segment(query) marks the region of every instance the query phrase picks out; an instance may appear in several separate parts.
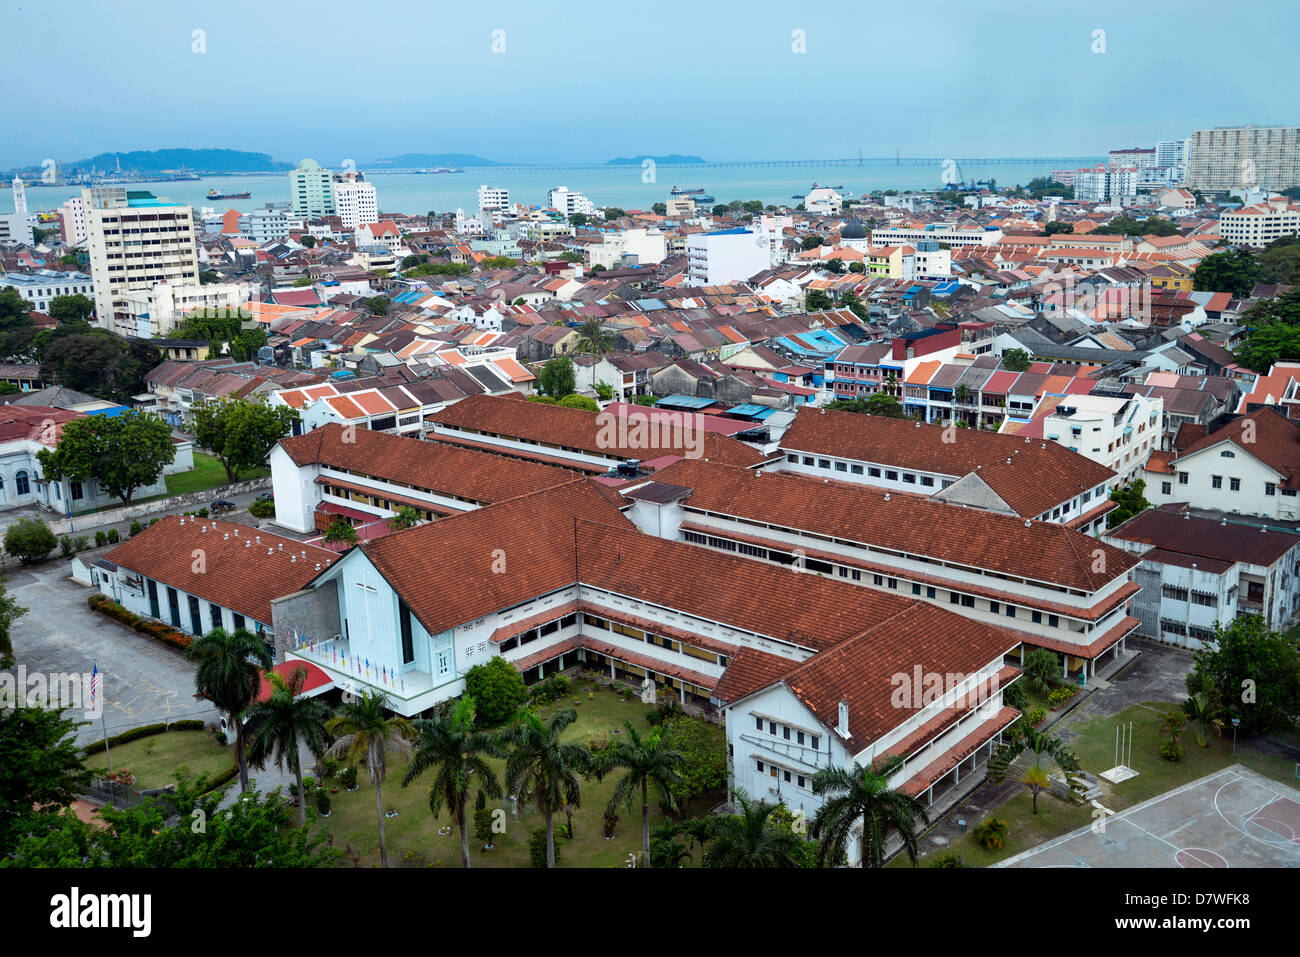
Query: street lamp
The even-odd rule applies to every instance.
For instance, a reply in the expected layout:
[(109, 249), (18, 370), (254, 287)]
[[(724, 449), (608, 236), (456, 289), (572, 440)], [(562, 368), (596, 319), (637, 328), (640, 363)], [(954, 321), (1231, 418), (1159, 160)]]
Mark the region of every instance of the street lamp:
[(1241, 719), (1235, 717), (1231, 719), (1234, 731), (1233, 746), (1233, 752), (1236, 753), (1237, 731)]

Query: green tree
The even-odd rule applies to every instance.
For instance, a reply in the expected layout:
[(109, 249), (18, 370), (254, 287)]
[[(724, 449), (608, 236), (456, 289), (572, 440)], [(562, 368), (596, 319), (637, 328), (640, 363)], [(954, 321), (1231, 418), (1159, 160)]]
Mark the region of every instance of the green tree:
[(823, 866), (846, 854), (848, 841), (857, 825), (861, 822), (860, 846), (862, 867), (879, 867), (883, 865), (885, 848), (890, 830), (898, 831), (904, 848), (914, 867), (917, 861), (917, 821), (929, 825), (928, 815), (920, 801), (902, 791), (889, 787), (889, 780), (901, 769), (903, 762), (899, 756), (890, 755), (865, 768), (855, 762), (851, 771), (834, 765), (818, 770), (812, 779), (813, 793), (824, 796), (824, 803), (815, 816), (812, 831), (819, 840), (817, 863)]
[(908, 418), (907, 413), (896, 397), (883, 392), (878, 392), (866, 397), (856, 397), (852, 399), (834, 399), (824, 405), (827, 410), (844, 411), (894, 418)]
[(510, 257), (502, 256), (496, 256), (494, 257), (486, 257), (481, 263), (481, 268), (488, 269), (503, 269), (512, 268), (518, 265), (518, 261)]
[(600, 318), (593, 316), (583, 321), (578, 330), (579, 337), (577, 341), (576, 348), (582, 353), (598, 357), (607, 354), (613, 350), (612, 337), (604, 331), (603, 322)]
[(588, 225), (589, 220), (587, 215), (583, 213), (573, 213), (568, 218), (570, 224), (576, 227), (583, 227)]
[(223, 808), (221, 789), (212, 790), (203, 778), (193, 782), (179, 774), (175, 792), (147, 797), (140, 804), (121, 811), (109, 805), (98, 809), (96, 823), (84, 823), (70, 810), (63, 811), (22, 840), (13, 859), (2, 863), (16, 867), (62, 867), (186, 869), (201, 868), (242, 871), (249, 868), (313, 868), (329, 863), (333, 856), (324, 846), (328, 836), (324, 830), (312, 836), (306, 828), (292, 828), (287, 804), (278, 793), (247, 795)]
[(466, 694), (472, 697), (476, 703), (478, 720), (487, 727), (497, 727), (509, 721), (521, 705), (528, 700), (527, 688), (521, 675), (510, 662), (499, 656), (495, 656), (487, 662), (471, 667), (466, 674)]
[(365, 301), (368, 310), (375, 316), (386, 316), (392, 301), (385, 296), (369, 297)]
[(1119, 507), (1112, 510), (1107, 516), (1107, 528), (1114, 528), (1148, 508), (1151, 504), (1144, 498), (1145, 480), (1137, 479), (1124, 486), (1118, 487), (1111, 492), (1110, 500), (1119, 503)]
[(192, 642), (185, 652), (187, 659), (198, 663), (195, 675), (196, 696), (206, 698), (218, 708), (228, 714), (235, 729), (235, 741), (241, 793), (249, 790), (244, 713), (253, 701), (259, 686), (259, 671), (270, 671), (272, 664), (271, 654), (260, 637), (243, 628), (231, 632), (221, 628), (215, 628)]
[(1058, 234), (1072, 234), (1074, 229), (1073, 224), (1059, 221), (1050, 221), (1044, 225), (1044, 234), (1050, 236)]
[(1259, 282), (1260, 266), (1253, 253), (1245, 249), (1233, 249), (1223, 252), (1210, 254), (1201, 260), (1194, 271), (1193, 280), (1194, 289), (1198, 291), (1227, 292), (1237, 298), (1246, 298), (1255, 284)]
[(663, 202), (652, 203), (651, 210), (654, 214), (662, 216), (666, 215), (667, 211), (667, 205)]
[(547, 868), (556, 867), (554, 836), (554, 815), (567, 807), (580, 808), (582, 795), (579, 778), (591, 765), (592, 755), (583, 744), (560, 741), (562, 732), (577, 719), (577, 711), (570, 707), (561, 709), (546, 722), (528, 710), (520, 711), (517, 722), (504, 732), (503, 740), (511, 749), (505, 767), (505, 779), (510, 792), (521, 799), (533, 801), (545, 820)]
[(429, 808), (436, 818), (444, 808), (454, 813), (461, 838), (462, 868), (470, 868), (469, 831), (466, 810), (471, 787), (476, 785), (480, 797), (501, 798), (502, 790), (498, 777), (484, 756), (506, 757), (506, 750), (497, 736), (475, 728), (475, 704), (472, 696), (464, 695), (452, 709), (432, 718), (414, 720), (413, 725), (416, 732), (413, 757), (402, 780), (404, 788), (431, 767), (435, 772), (429, 791)]
[[(0, 577), (0, 669), (12, 668), (15, 663), (11, 634), (11, 629), (18, 618), (27, 613), (29, 609), (18, 605), (13, 596), (8, 593), (7, 585), (9, 580), (7, 577)], [(4, 850), (0, 848), (0, 854)]]
[(19, 519), (7, 527), (4, 538), (5, 552), (18, 558), (25, 566), (43, 560), (57, 545), (57, 539), (53, 532), (44, 521), (36, 517), (27, 517)]
[(617, 207), (609, 207), (604, 209), (604, 216), (606, 221), (615, 220), (620, 218), (626, 215), (626, 211)]
[(326, 727), (330, 714), (328, 706), (319, 698), (301, 695), (307, 672), (305, 668), (299, 666), (287, 680), (277, 671), (267, 671), (267, 678), (273, 689), (268, 700), (252, 703), (245, 716), (245, 731), (249, 743), (248, 762), (261, 769), (272, 759), (281, 771), (287, 764), (294, 776), (299, 807), (299, 827), (306, 827), (306, 795), (304, 791), (299, 747), (305, 747), (314, 758), (322, 758), (329, 743)]
[(600, 400), (608, 402), (613, 399), (613, 386), (602, 380), (594, 384), (593, 388)]
[(560, 398), (574, 393), (576, 385), (576, 372), (572, 359), (567, 356), (554, 356), (545, 363), (538, 375), (538, 389), (544, 395)]
[(56, 448), (38, 450), (37, 457), (47, 479), (53, 481), (65, 479), (76, 482), (94, 481), (129, 506), (136, 489), (154, 484), (175, 457), (175, 444), (171, 441), (171, 426), (155, 414), (132, 410), (113, 416), (91, 416), (66, 423), (63, 427)]
[[(839, 300), (841, 306), (849, 309), (856, 317), (865, 322), (869, 321), (869, 314), (867, 308), (861, 301), (857, 294), (851, 291), (846, 291), (840, 294)], [(861, 265), (856, 263), (852, 265)]]
[(45, 336), (43, 350), (40, 357), (43, 377), (63, 386), (120, 402), (128, 402), (132, 396), (145, 391), (144, 375), (162, 361), (162, 354), (153, 344), (143, 340), (124, 340), (103, 329), (95, 329), (75, 323), (69, 323)]
[(846, 268), (843, 261), (837, 257), (826, 261), (822, 266), (829, 272), (838, 275), (844, 273)]
[(1010, 371), (1023, 372), (1029, 368), (1031, 358), (1029, 352), (1020, 348), (1013, 348), (1005, 351), (1000, 359), (1003, 368)]
[(729, 210), (728, 206), (724, 204), (713, 205), (711, 213), (713, 217), (720, 217), (728, 214)]
[(802, 239), (800, 245), (802, 251), (808, 251), (820, 248), (824, 242), (824, 237), (816, 234), (810, 234)]
[(322, 536), (322, 542), (328, 545), (337, 544), (347, 547), (352, 547), (358, 542), (358, 536), (356, 530), (347, 520), (340, 516), (336, 516), (329, 524)]
[(597, 401), (587, 396), (576, 394), (571, 394), (560, 399), (556, 404), (568, 408), (574, 408), (592, 412), (600, 412), (600, 407)]
[(388, 519), (389, 528), (394, 531), (398, 531), (412, 527), (419, 523), (419, 517), (415, 507), (403, 505), (397, 508), (394, 515)]
[(299, 244), (308, 249), (312, 248), (317, 244), (317, 240), (315, 236), (308, 234), (304, 234), (297, 239)]
[(1235, 354), (1239, 362), (1256, 371), (1267, 372), (1274, 363), (1281, 361), (1300, 361), (1300, 288), (1293, 288), (1282, 296), (1258, 301), (1237, 323), (1247, 332)]
[(85, 789), (90, 777), (83, 765), (79, 749), (74, 745), (78, 723), (64, 717), (64, 711), (25, 706), (22, 702), (6, 702), (0, 709), (0, 863), (6, 859), (25, 835), (49, 824), (59, 809), (68, 805)]
[(53, 318), (61, 322), (74, 322), (83, 323), (88, 321), (94, 311), (95, 305), (94, 300), (82, 294), (74, 294), (54, 297), (51, 301), (47, 313)]
[(805, 310), (808, 312), (820, 311), (832, 308), (833, 304), (828, 294), (824, 291), (820, 289), (812, 289), (807, 292), (805, 296)]
[(1182, 703), (1183, 712), (1194, 727), (1194, 731), (1199, 745), (1204, 748), (1209, 746), (1209, 735), (1212, 730), (1217, 735), (1221, 735), (1224, 723), (1219, 716), (1222, 710), (1222, 702), (1212, 679), (1208, 674), (1201, 674), (1201, 689), (1193, 693)]
[(852, 273), (864, 274), (866, 270), (864, 263), (860, 261), (849, 262), (848, 271)]
[(1300, 285), (1300, 241), (1293, 235), (1276, 240), (1258, 254), (1261, 282), (1291, 285)]
[(671, 805), (674, 801), (674, 792), (684, 781), (680, 771), (685, 759), (664, 740), (661, 727), (654, 727), (644, 738), (632, 724), (625, 722), (627, 736), (602, 753), (593, 766), (598, 780), (602, 780), (605, 775), (620, 769), (626, 772), (618, 779), (609, 803), (609, 812), (614, 814), (618, 805), (624, 804), (630, 811), (635, 791), (640, 790), (643, 830), (643, 866), (650, 866), (649, 788), (652, 784), (662, 793)]
[(1055, 653), (1045, 648), (1032, 648), (1026, 652), (1023, 667), (1023, 672), (1028, 685), (1044, 695), (1056, 685), (1060, 683), (1061, 662)]
[(206, 402), (194, 408), (194, 428), (197, 441), (221, 461), (230, 482), (236, 482), (241, 471), (263, 465), (274, 444), (290, 433), (298, 417), (297, 410), (287, 406), (271, 406), (262, 398), (252, 399), (230, 399)]
[(1222, 705), (1222, 715), (1229, 720), (1238, 719), (1243, 732), (1253, 734), (1285, 733), (1293, 731), (1300, 714), (1300, 654), (1293, 639), (1268, 629), (1259, 615), (1240, 615), (1227, 626), (1216, 625), (1214, 640), (1195, 653), (1193, 670), (1186, 680), (1188, 694), (1204, 693), (1208, 683)]
[(408, 758), (415, 753), (411, 741), (416, 737), (416, 730), (406, 718), (387, 715), (387, 695), (364, 692), (362, 696), (343, 703), (327, 725), (328, 732), (336, 738), (327, 752), (353, 766), (359, 766), (364, 762), (375, 793), (381, 867), (388, 867), (386, 839), (383, 811), (382, 786), (386, 776), (388, 754)]
[(712, 826), (711, 843), (702, 856), (702, 866), (709, 868), (748, 869), (786, 869), (806, 866), (806, 840), (788, 826), (782, 827), (778, 817), (781, 805), (763, 800), (754, 803), (743, 789), (738, 788), (733, 793), (739, 812), (714, 819)]

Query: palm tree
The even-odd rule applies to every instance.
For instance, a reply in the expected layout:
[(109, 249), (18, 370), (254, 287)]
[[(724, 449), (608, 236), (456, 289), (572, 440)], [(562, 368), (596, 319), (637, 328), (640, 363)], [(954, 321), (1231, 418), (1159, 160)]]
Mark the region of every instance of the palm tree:
[(1031, 791), (1033, 813), (1037, 815), (1037, 800), (1039, 793), (1050, 787), (1052, 777), (1060, 770), (1060, 766), (1047, 751), (1038, 752), (1026, 749), (1009, 766), (1015, 768), (1019, 776), (1017, 780)]
[(763, 800), (753, 803), (744, 789), (737, 788), (733, 793), (739, 807), (739, 813), (716, 818), (712, 844), (702, 858), (702, 866), (713, 868), (795, 868), (800, 866), (803, 838), (788, 828), (780, 826), (770, 818), (781, 805)]
[(690, 818), (678, 825), (680, 832), (694, 843), (699, 845), (702, 856), (707, 843), (715, 837), (717, 832), (718, 818), (713, 816), (706, 816), (699, 818)]
[(261, 638), (242, 628), (229, 632), (222, 628), (216, 628), (194, 640), (186, 651), (186, 657), (198, 663), (195, 677), (196, 697), (204, 697), (229, 714), (235, 729), (235, 740), (241, 792), (246, 792), (249, 787), (243, 714), (253, 700), (259, 685), (259, 671), (269, 671), (273, 665), (271, 655)]
[(391, 753), (405, 757), (414, 753), (411, 743), (416, 731), (405, 718), (387, 715), (387, 696), (381, 692), (376, 694), (364, 692), (362, 696), (345, 702), (339, 707), (337, 715), (326, 726), (335, 739), (328, 752), (332, 756), (341, 757), (349, 764), (356, 766), (364, 760), (375, 794), (381, 866), (387, 868), (387, 856), (381, 787), (386, 775), (387, 754)]
[(1209, 743), (1208, 735), (1211, 729), (1218, 735), (1222, 735), (1224, 722), (1219, 716), (1220, 710), (1217, 692), (1211, 679), (1208, 675), (1203, 678), (1202, 690), (1190, 696), (1182, 705), (1183, 711), (1187, 717), (1194, 725), (1194, 733), (1200, 747), (1208, 747)]
[(471, 867), (466, 809), (471, 789), (471, 776), (476, 775), (479, 794), (498, 799), (502, 793), (500, 782), (483, 755), (505, 757), (505, 750), (497, 737), (474, 727), (475, 705), (473, 697), (465, 695), (450, 713), (434, 718), (417, 720), (412, 723), (418, 735), (415, 741), (415, 753), (402, 781), (404, 788), (427, 769), (437, 768), (429, 793), (429, 808), (436, 817), (444, 807), (454, 811), (461, 838), (462, 867)]
[(250, 741), (248, 759), (256, 767), (263, 768), (267, 761), (273, 759), (277, 768), (283, 769), (286, 761), (295, 778), (299, 800), (300, 826), (306, 826), (306, 798), (303, 789), (299, 744), (305, 745), (313, 757), (320, 758), (329, 744), (326, 725), (330, 715), (329, 707), (318, 698), (304, 697), (300, 694), (307, 675), (305, 668), (299, 667), (288, 681), (275, 671), (268, 672), (267, 677), (273, 688), (270, 698), (252, 705), (246, 716), (246, 732)]
[(389, 528), (394, 531), (402, 530), (415, 526), (419, 521), (419, 516), (414, 506), (400, 505), (388, 520)]
[(583, 321), (578, 330), (579, 335), (576, 344), (578, 350), (594, 356), (600, 356), (612, 352), (613, 346), (611, 337), (604, 331), (602, 320), (597, 317), (592, 317)]
[(683, 779), (679, 769), (686, 760), (681, 753), (670, 748), (662, 737), (662, 727), (656, 726), (644, 739), (631, 723), (624, 722), (629, 736), (611, 747), (598, 758), (595, 768), (598, 781), (615, 769), (625, 769), (626, 773), (620, 778), (610, 799), (609, 808), (612, 813), (621, 802), (630, 810), (635, 789), (639, 786), (642, 803), (643, 843), (643, 866), (650, 867), (649, 787), (651, 783), (657, 786), (669, 802), (670, 806), (674, 804), (673, 789), (682, 783)]
[(850, 771), (837, 766), (820, 769), (812, 778), (813, 793), (829, 796), (814, 818), (813, 833), (821, 838), (817, 857), (819, 867), (837, 859), (845, 852), (852, 829), (861, 821), (861, 859), (863, 867), (881, 867), (883, 863), (888, 832), (893, 829), (899, 832), (908, 855), (914, 866), (917, 861), (917, 818), (928, 826), (929, 818), (922, 804), (914, 797), (889, 786), (889, 780), (904, 764), (899, 756), (887, 756), (866, 769), (856, 763)]
[(577, 719), (576, 709), (569, 707), (559, 710), (547, 723), (530, 711), (522, 711), (515, 724), (504, 732), (504, 742), (513, 748), (506, 762), (505, 777), (510, 792), (519, 797), (533, 800), (545, 819), (548, 868), (555, 868), (553, 815), (568, 805), (581, 807), (581, 787), (578, 776), (587, 772), (592, 762), (591, 752), (581, 744), (560, 742), (560, 734)]

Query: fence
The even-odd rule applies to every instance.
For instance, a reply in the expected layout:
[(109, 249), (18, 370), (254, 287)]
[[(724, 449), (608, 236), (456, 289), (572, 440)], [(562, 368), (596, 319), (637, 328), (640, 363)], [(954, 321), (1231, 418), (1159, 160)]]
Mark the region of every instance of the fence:
[(117, 809), (127, 809), (137, 806), (149, 797), (174, 791), (174, 786), (170, 785), (161, 788), (149, 789), (141, 791), (129, 786), (114, 782), (99, 776), (92, 778), (84, 792), (86, 797), (101, 804), (110, 804)]
[(56, 519), (47, 523), (56, 536), (93, 529), (172, 512), (207, 506), (213, 500), (235, 496), (268, 488), (272, 482), (269, 476), (221, 486), (206, 490), (88, 514)]

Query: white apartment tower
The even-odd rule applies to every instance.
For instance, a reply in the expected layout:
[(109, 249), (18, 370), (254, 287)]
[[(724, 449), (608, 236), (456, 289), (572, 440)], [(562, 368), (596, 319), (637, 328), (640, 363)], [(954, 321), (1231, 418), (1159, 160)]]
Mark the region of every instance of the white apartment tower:
[(151, 192), (112, 186), (82, 189), (86, 214), (91, 273), (95, 287), (96, 319), (101, 326), (121, 335), (139, 335), (135, 314), (125, 301), (124, 293), (153, 290), (160, 282), (180, 286), (199, 285), (199, 269), (192, 208), (155, 197)]
[(377, 196), (374, 184), (365, 181), (354, 172), (349, 172), (333, 184), (335, 207), (343, 227), (351, 229), (358, 226), (378, 222)]
[(478, 209), (483, 210), (504, 211), (509, 209), (509, 192), (507, 188), (489, 186), (485, 184), (478, 188)]
[(581, 192), (571, 191), (565, 186), (550, 189), (548, 196), (548, 206), (555, 209), (568, 216), (578, 213), (587, 214), (592, 214), (596, 211), (594, 205)]
[(86, 205), (81, 196), (70, 198), (61, 205), (59, 213), (61, 236), (64, 243), (74, 247), (84, 244), (88, 238), (87, 225)]

